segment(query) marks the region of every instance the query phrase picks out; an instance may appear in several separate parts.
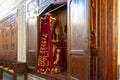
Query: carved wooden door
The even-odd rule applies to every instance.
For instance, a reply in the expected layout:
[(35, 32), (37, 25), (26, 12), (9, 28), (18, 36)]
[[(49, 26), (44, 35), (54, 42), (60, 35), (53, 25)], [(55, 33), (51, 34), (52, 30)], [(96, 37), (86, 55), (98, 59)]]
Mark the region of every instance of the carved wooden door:
[(89, 10), (88, 12), (89, 8), (88, 6), (89, 4), (89, 0), (68, 0), (68, 56), (69, 62), (68, 66), (69, 66), (68, 68), (70, 72), (71, 78), (73, 80), (88, 80), (89, 78), (89, 45), (88, 47), (89, 39), (89, 33), (88, 35), (89, 31)]

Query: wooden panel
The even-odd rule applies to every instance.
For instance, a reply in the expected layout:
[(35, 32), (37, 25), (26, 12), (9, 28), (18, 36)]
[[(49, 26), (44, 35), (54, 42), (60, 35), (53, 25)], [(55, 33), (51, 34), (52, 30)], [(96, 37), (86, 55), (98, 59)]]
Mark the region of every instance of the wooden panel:
[[(86, 4), (88, 3), (87, 0), (78, 0), (80, 1), (76, 0), (72, 0), (71, 2), (71, 6), (70, 10), (71, 8), (70, 13), (71, 14), (70, 17), (71, 22), (70, 20), (71, 24), (70, 22), (71, 26), (71, 49), (74, 50), (81, 50), (82, 52), (83, 49), (87, 49), (88, 45), (88, 27), (87, 29), (88, 25), (87, 27), (88, 23), (88, 13), (85, 12), (89, 12), (87, 10), (88, 5)], [(81, 10), (79, 10), (79, 7), (81, 7)]]
[(87, 61), (88, 63), (87, 57), (88, 59), (88, 55), (71, 55), (71, 76), (75, 78), (72, 79), (76, 78), (77, 80), (77, 78), (83, 80), (88, 80), (88, 75), (87, 77), (88, 73), (88, 65)]
[(90, 80), (98, 80), (98, 57), (96, 56), (91, 56), (90, 61)]
[[(97, 7), (98, 12), (97, 17), (98, 17), (97, 19), (98, 35), (97, 34), (98, 38), (98, 44), (100, 44), (96, 47), (98, 48), (92, 49), (91, 50), (91, 57), (94, 58), (92, 57), (97, 57), (98, 59), (98, 64), (96, 64), (98, 71), (95, 75), (97, 75), (95, 76), (91, 74), (92, 78), (93, 77), (95, 78), (91, 80), (117, 80), (117, 44), (118, 46), (117, 41), (117, 28), (116, 24), (117, 20), (116, 22), (117, 18), (116, 16), (117, 14), (117, 9), (116, 11), (117, 5), (117, 0), (96, 0), (98, 3), (98, 9)], [(95, 64), (94, 62), (92, 65), (93, 66)], [(93, 70), (93, 67), (92, 68), (91, 70)], [(97, 76), (97, 78), (95, 77)], [(95, 68), (94, 69), (95, 71)]]
[(87, 10), (89, 10), (88, 6), (89, 2), (88, 0), (69, 0), (68, 2), (69, 6), (68, 4), (69, 15), (67, 16), (69, 16), (68, 35), (68, 44), (69, 42), (68, 47), (69, 47), (68, 50), (70, 58), (69, 61), (70, 59), (69, 66), (71, 67), (68, 67), (70, 71), (71, 77), (71, 79), (76, 80), (88, 80), (89, 78), (89, 51), (88, 53), (89, 48), (88, 44), (89, 38), (89, 33), (88, 35), (89, 29), (89, 13), (88, 15), (89, 11)]
[(90, 44), (90, 50), (91, 48), (90, 53), (90, 80), (98, 80), (98, 51), (99, 53), (98, 49), (100, 45), (99, 46), (100, 42), (99, 38), (100, 40), (99, 35), (100, 34), (98, 34), (100, 30), (100, 28), (98, 28), (98, 23), (97, 25), (98, 21), (98, 0), (92, 0), (91, 4), (90, 8), (91, 6), (90, 13), (91, 11), (90, 20), (90, 39), (91, 37)]
[(10, 57), (8, 57), (9, 55), (9, 48), (10, 36), (10, 19), (8, 17), (8, 19), (4, 21), (5, 34), (5, 49), (6, 53), (5, 57), (8, 58)]
[(27, 25), (28, 23), (27, 28), (27, 62), (28, 66), (36, 66), (37, 64), (37, 60), (38, 46), (38, 42), (37, 44), (38, 38), (38, 33), (37, 29), (38, 31), (37, 21), (37, 17), (29, 17), (27, 21), (28, 21)]
[(36, 66), (36, 62), (34, 61), (36, 61), (36, 57), (35, 52), (28, 52), (27, 55), (27, 64), (30, 66)]
[(8, 16), (2, 20), (1, 21), (0, 26), (1, 24), (1, 29), (0, 27), (1, 33), (0, 32), (1, 38), (1, 42), (0, 40), (1, 44), (1, 48), (0, 52), (1, 50), (0, 56), (1, 54), (1, 58), (5, 58), (15, 60), (17, 60), (17, 33), (16, 18), (16, 14), (13, 14)]
[(112, 77), (113, 75), (112, 79), (114, 80), (117, 80), (118, 78), (118, 53), (119, 55), (118, 50), (118, 0), (113, 0), (113, 20), (114, 18), (113, 23), (113, 42), (112, 47), (113, 45), (112, 58), (112, 67), (113, 65), (112, 69), (113, 73), (112, 71), (113, 74)]
[(11, 60), (12, 58), (16, 59), (17, 53), (17, 34), (18, 30), (17, 32), (16, 19), (16, 15), (14, 15), (10, 17), (10, 25), (11, 23), (10, 28), (11, 33), (9, 34), (11, 34), (10, 45), (10, 54), (14, 56), (11, 56)]

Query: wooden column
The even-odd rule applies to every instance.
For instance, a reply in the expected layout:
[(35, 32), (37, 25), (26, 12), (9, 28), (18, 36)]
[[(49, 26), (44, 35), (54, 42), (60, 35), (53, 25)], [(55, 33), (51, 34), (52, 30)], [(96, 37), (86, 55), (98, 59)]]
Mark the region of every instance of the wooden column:
[(97, 49), (98, 49), (98, 53), (97, 51), (98, 57), (98, 62), (99, 60), (98, 69), (98, 80), (117, 80), (117, 22), (116, 24), (117, 20), (117, 15), (116, 17), (117, 11), (117, 4), (116, 2), (118, 1), (114, 0), (98, 0), (98, 33), (99, 31), (98, 38), (99, 40), (98, 41), (99, 45)]

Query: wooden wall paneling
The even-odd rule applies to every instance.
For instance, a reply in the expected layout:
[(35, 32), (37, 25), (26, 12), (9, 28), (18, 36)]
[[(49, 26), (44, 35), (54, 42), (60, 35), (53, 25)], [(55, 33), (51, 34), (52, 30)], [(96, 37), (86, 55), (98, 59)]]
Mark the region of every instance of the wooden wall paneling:
[(18, 33), (17, 29), (18, 31), (17, 27), (16, 18), (16, 14), (15, 14), (11, 16), (10, 17), (10, 29), (11, 33), (10, 31), (11, 36), (10, 41), (10, 54), (12, 55), (11, 59), (17, 60), (17, 35), (18, 35), (17, 31)]
[[(116, 15), (116, 7), (115, 9), (116, 0), (115, 1), (113, 0), (102, 0), (100, 1), (98, 0), (98, 16), (99, 14), (98, 18), (99, 36), (99, 42), (100, 44), (97, 50), (98, 50), (97, 52), (99, 64), (98, 65), (98, 80), (117, 80), (117, 70), (115, 69), (117, 65), (116, 66), (117, 62), (117, 46), (116, 48), (117, 44), (117, 37), (116, 39), (117, 33), (116, 33), (115, 33), (117, 29), (116, 25), (114, 24), (116, 20), (115, 13)], [(114, 35), (116, 34), (116, 36)]]
[(113, 80), (117, 80), (118, 78), (118, 53), (119, 55), (118, 50), (118, 0), (113, 0), (113, 20), (114, 18), (113, 23), (113, 42), (112, 47), (113, 45), (112, 50), (113, 50), (112, 53), (112, 71), (113, 75), (111, 76), (113, 76), (112, 79)]
[(9, 30), (9, 22), (7, 17), (3, 22), (4, 30), (4, 49), (5, 55), (4, 53), (5, 57), (5, 58), (9, 58), (7, 57), (8, 53), (7, 44), (8, 44), (8, 40), (7, 40), (9, 33), (8, 28)]
[(3, 26), (3, 23), (1, 21), (2, 28), (2, 32), (1, 33), (2, 37), (1, 41), (2, 39), (1, 43), (2, 41), (2, 48), (1, 52), (3, 53), (1, 53), (2, 57), (6, 57), (4, 56), (5, 52), (4, 43), (5, 34), (4, 36), (5, 31), (4, 33), (5, 30)]
[(37, 7), (39, 3), (38, 4), (38, 0), (30, 0), (32, 1), (28, 2), (27, 7), (27, 15), (28, 13), (27, 22), (27, 27), (26, 32), (27, 36), (26, 34), (27, 45), (27, 49), (26, 60), (28, 67), (29, 69), (30, 67), (30, 72), (32, 68), (36, 71), (37, 64), (37, 60), (38, 50), (39, 46), (37, 45), (39, 45), (38, 38), (39, 31), (38, 33), (39, 27), (38, 29), (39, 22), (38, 17), (33, 15), (34, 14), (36, 14), (37, 13), (36, 8)]
[[(107, 42), (108, 47), (107, 54), (107, 58), (108, 62), (107, 60), (108, 65), (106, 66), (107, 68), (108, 73), (107, 78), (105, 79), (117, 80), (118, 79), (117, 76), (117, 65), (118, 67), (117, 62), (117, 56), (118, 52), (117, 54), (118, 49), (117, 46), (118, 46), (117, 42), (118, 38), (117, 40), (118, 36), (118, 33), (117, 35), (118, 30), (116, 29), (118, 29), (116, 24), (117, 20), (117, 14), (116, 16), (117, 12), (117, 2), (116, 4), (117, 0), (108, 0), (110, 1), (107, 0), (107, 4), (110, 4), (106, 6), (108, 7), (107, 14), (107, 20), (108, 18), (107, 22), (108, 26), (107, 24), (108, 30), (107, 28), (108, 32), (108, 36), (107, 34), (108, 38), (108, 44)], [(110, 73), (111, 73), (113, 74), (108, 74)], [(110, 66), (112, 67), (109, 67)]]
[[(1, 33), (0, 32), (1, 37), (1, 41), (0, 41), (2, 46), (0, 52), (1, 50), (1, 55), (0, 53), (1, 57), (1, 58), (12, 59), (13, 60), (17, 60), (17, 31), (16, 20), (16, 16), (17, 15), (13, 14), (9, 16), (8, 16), (1, 20), (1, 24), (0, 22), (1, 28), (0, 27)], [(14, 28), (10, 27), (13, 26), (13, 23), (14, 24)], [(14, 49), (12, 49), (12, 44), (14, 47)], [(13, 32), (14, 32), (14, 34), (10, 34)], [(14, 23), (13, 22), (14, 20)]]
[[(5, 48), (6, 49), (5, 47), (6, 43), (5, 44), (6, 38), (5, 40), (6, 36), (5, 34), (6, 32), (5, 27), (3, 27), (3, 51), (4, 56), (6, 59), (6, 54), (5, 54), (6, 52)], [(3, 20), (2, 25), (3, 26), (4, 26), (4, 22), (5, 23)]]
[(98, 0), (91, 0), (91, 4), (90, 15), (90, 50), (91, 48), (90, 53), (90, 80), (98, 80), (98, 49), (100, 45), (99, 38), (100, 40), (99, 35), (99, 31), (98, 24), (96, 23), (100, 22), (98, 20)]
[(2, 49), (3, 47), (3, 55), (5, 58), (5, 30), (3, 22), (2, 21), (3, 33), (2, 31), (3, 35), (2, 33), (3, 41), (2, 39), (3, 44)]
[(10, 39), (10, 18), (9, 18), (7, 19), (6, 19), (4, 23), (5, 31), (5, 45), (6, 57), (8, 59), (10, 59), (9, 47)]
[(27, 27), (27, 62), (28, 66), (31, 66), (36, 67), (37, 65), (37, 61), (38, 47), (38, 30), (37, 32), (38, 28), (38, 25), (37, 20), (38, 22), (37, 17), (33, 16), (32, 16), (30, 17), (29, 17), (27, 21), (28, 21), (27, 24), (28, 24)]
[[(71, 78), (71, 79), (75, 80), (76, 79), (85, 80), (89, 80), (89, 56), (90, 58), (89, 53), (89, 27), (90, 29), (89, 24), (89, 16), (91, 16), (87, 13), (89, 13), (89, 0), (78, 0), (80, 1), (76, 0), (69, 0), (68, 3), (68, 10), (69, 8), (68, 13), (69, 13), (68, 15), (69, 19), (68, 24), (69, 22), (68, 29), (68, 44), (69, 42), (68, 46), (69, 65), (71, 67), (68, 67), (70, 72)], [(77, 9), (81, 6), (82, 7), (81, 10)]]
[(107, 13), (106, 15), (107, 7), (106, 8), (107, 4), (106, 0), (102, 1), (104, 0), (101, 1), (98, 1), (99, 10), (98, 11), (99, 15), (98, 18), (99, 20), (98, 21), (99, 33), (100, 37), (99, 35), (100, 39), (99, 37), (100, 41), (99, 39), (100, 43), (99, 48), (98, 46), (99, 52), (97, 53), (99, 62), (98, 66), (99, 64), (98, 69), (98, 73), (99, 71), (98, 76), (98, 80), (106, 80), (105, 77), (106, 72), (105, 65), (105, 53), (108, 53), (106, 51), (107, 45), (106, 47), (107, 38), (106, 40), (107, 36), (106, 34), (107, 34), (106, 28), (107, 30), (107, 24), (106, 19), (107, 21), (106, 17), (107, 19)]
[(0, 59), (2, 56), (2, 25), (0, 21), (0, 56), (1, 54)]
[[(112, 65), (112, 59), (113, 55), (112, 57), (113, 52), (112, 54), (113, 48), (112, 49), (113, 45), (113, 26), (114, 28), (113, 21), (114, 21), (113, 16), (113, 0), (108, 0), (110, 1), (107, 0), (107, 7), (106, 5), (107, 9), (107, 37), (106, 35), (107, 39), (107, 45), (106, 43), (107, 49), (107, 54), (105, 56), (106, 60), (105, 64), (105, 68), (107, 71), (106, 70), (107, 74), (107, 77), (106, 75), (105, 79), (112, 80), (113, 78), (113, 74), (112, 70), (113, 70)], [(108, 73), (112, 73), (112, 74), (110, 74)]]

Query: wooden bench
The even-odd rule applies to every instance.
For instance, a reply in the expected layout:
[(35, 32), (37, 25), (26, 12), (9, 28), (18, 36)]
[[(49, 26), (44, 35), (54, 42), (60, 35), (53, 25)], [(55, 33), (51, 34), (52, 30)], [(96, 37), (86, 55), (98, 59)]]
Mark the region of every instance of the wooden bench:
[(17, 73), (24, 73), (24, 80), (27, 80), (27, 74), (26, 63), (14, 61), (9, 59), (0, 59), (0, 80), (2, 80), (3, 71), (4, 72), (6, 72), (12, 75), (13, 76), (13, 80), (17, 80)]

